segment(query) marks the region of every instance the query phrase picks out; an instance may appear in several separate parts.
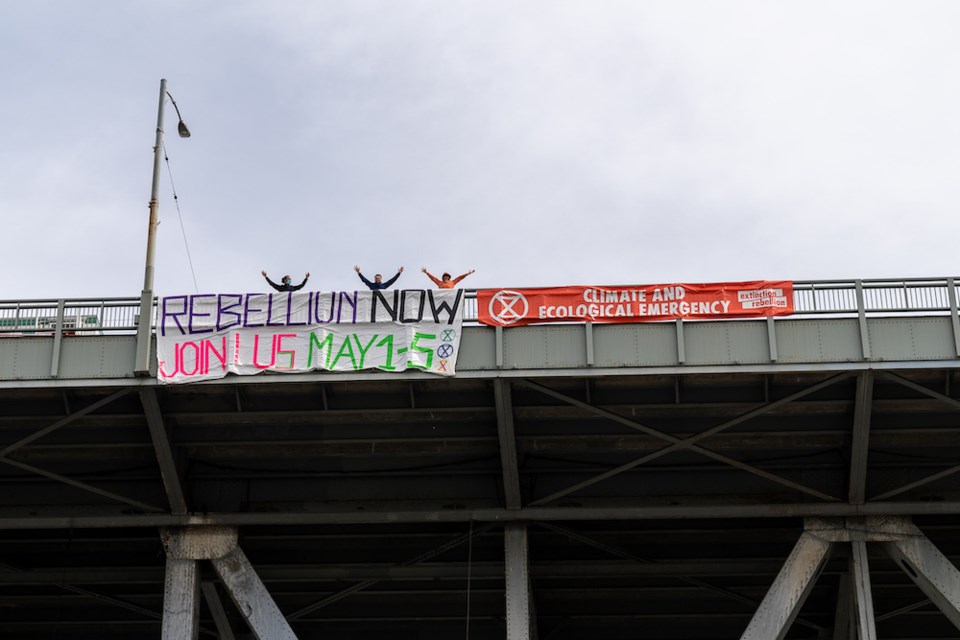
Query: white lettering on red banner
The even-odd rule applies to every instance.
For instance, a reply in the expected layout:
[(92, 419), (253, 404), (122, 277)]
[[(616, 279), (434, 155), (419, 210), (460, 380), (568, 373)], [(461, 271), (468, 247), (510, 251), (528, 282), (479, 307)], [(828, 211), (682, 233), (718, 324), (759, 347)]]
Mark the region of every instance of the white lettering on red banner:
[(515, 326), (545, 322), (586, 322), (619, 323), (688, 319), (713, 319), (773, 316), (793, 314), (793, 283), (789, 281), (756, 281), (735, 283), (648, 285), (625, 287), (591, 287), (575, 286), (529, 289), (488, 289), (477, 291), (479, 319), (482, 323), (497, 326)]

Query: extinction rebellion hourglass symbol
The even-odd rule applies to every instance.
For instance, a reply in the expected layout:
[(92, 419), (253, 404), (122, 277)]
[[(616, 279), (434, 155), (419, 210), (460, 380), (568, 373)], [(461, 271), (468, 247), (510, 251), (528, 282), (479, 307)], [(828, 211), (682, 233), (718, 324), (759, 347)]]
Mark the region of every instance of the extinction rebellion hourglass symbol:
[(492, 319), (503, 325), (507, 325), (512, 324), (525, 317), (529, 308), (526, 298), (520, 292), (509, 290), (502, 290), (494, 294), (490, 301), (488, 310)]

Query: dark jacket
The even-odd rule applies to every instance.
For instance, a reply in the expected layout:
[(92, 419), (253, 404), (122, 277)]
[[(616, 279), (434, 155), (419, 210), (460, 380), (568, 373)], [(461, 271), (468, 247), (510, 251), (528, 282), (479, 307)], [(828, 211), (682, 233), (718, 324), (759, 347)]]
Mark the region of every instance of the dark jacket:
[(365, 285), (371, 290), (381, 290), (389, 288), (399, 277), (402, 273), (398, 271), (396, 275), (389, 280), (381, 283), (372, 282), (363, 276), (359, 271), (358, 275)]
[(275, 290), (280, 291), (296, 291), (303, 288), (308, 280), (309, 276), (306, 276), (302, 282), (298, 285), (286, 284), (278, 284), (274, 282), (268, 277), (264, 276), (266, 280)]

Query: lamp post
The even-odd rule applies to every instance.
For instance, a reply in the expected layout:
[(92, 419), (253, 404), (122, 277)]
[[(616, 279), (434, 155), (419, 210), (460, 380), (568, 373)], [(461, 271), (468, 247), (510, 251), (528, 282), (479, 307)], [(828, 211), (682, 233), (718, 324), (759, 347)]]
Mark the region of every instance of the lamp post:
[(178, 135), (185, 138), (190, 136), (190, 132), (183, 121), (178, 108), (173, 98), (166, 89), (166, 79), (161, 79), (153, 166), (151, 197), (149, 203), (149, 219), (143, 289), (141, 295), (137, 333), (136, 359), (134, 369), (135, 375), (150, 376), (151, 331), (153, 304), (153, 289), (155, 265), (155, 251), (157, 224), (158, 196), (163, 140), (164, 105), (168, 96), (176, 111), (178, 118)]

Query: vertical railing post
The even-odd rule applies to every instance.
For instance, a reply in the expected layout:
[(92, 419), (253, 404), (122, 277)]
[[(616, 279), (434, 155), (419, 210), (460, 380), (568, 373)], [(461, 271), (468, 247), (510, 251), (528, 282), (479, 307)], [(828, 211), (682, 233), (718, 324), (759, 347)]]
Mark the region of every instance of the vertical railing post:
[(585, 322), (585, 331), (586, 363), (587, 366), (593, 366), (595, 362), (594, 357), (593, 322)]
[(136, 359), (134, 371), (137, 375), (145, 376), (150, 374), (150, 359), (152, 344), (152, 322), (154, 314), (153, 296), (152, 291), (144, 291), (141, 296), (140, 311), (137, 328), (136, 353)]
[(865, 306), (862, 280), (858, 279), (855, 282), (855, 290), (861, 342), (863, 358), (866, 360), (871, 360), (871, 355), (868, 330), (866, 319), (866, 311)]
[(65, 299), (58, 299), (57, 310), (55, 321), (53, 350), (51, 364), (51, 377), (58, 377), (60, 353), (62, 343), (64, 319)]
[(504, 365), (503, 327), (499, 325), (495, 327), (495, 363), (497, 368), (502, 368)]
[(954, 340), (955, 354), (960, 358), (960, 317), (958, 317), (958, 307), (955, 278), (947, 278), (947, 289), (952, 327)]
[(768, 343), (771, 362), (776, 362), (778, 359), (778, 355), (776, 333), (774, 318), (771, 316), (766, 318), (767, 324)]
[(676, 337), (677, 345), (678, 363), (682, 365), (686, 362), (685, 350), (684, 327), (682, 319), (678, 318), (676, 321)]

